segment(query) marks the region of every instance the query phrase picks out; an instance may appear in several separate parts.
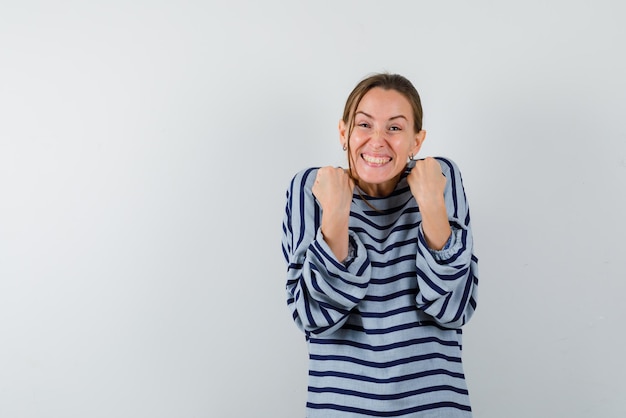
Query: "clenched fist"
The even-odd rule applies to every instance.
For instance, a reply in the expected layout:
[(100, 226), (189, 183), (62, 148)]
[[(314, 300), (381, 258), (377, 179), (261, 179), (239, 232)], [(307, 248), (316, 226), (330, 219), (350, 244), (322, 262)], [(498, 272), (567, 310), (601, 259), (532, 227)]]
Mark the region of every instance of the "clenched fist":
[(417, 160), (414, 167), (409, 174), (407, 180), (413, 195), (418, 203), (419, 206), (426, 205), (436, 200), (442, 200), (444, 193), (447, 179), (442, 173), (440, 163), (435, 159), (430, 156), (422, 160)]
[(319, 169), (312, 190), (322, 209), (321, 231), (324, 238), (338, 260), (343, 261), (348, 257), (348, 243), (349, 242), (348, 231), (350, 208), (352, 202), (353, 190), (355, 185), (345, 169), (327, 166)]
[(354, 183), (348, 174), (343, 168), (338, 168), (327, 166), (319, 169), (312, 190), (314, 195), (320, 204), (324, 212), (335, 214), (344, 214), (348, 216), (353, 195)]
[(445, 203), (444, 193), (447, 179), (442, 173), (440, 164), (436, 159), (429, 157), (422, 160), (417, 160), (415, 165), (407, 177), (408, 184), (414, 197), (418, 204), (422, 218), (422, 229), (428, 246), (434, 250), (438, 250), (442, 249), (450, 236), (451, 230)]

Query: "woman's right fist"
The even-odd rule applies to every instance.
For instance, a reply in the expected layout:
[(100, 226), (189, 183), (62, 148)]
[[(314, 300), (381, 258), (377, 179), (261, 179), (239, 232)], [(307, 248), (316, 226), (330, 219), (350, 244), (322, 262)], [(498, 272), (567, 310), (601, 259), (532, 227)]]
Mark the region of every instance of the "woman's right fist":
[(344, 168), (327, 166), (319, 169), (313, 186), (311, 190), (321, 206), (323, 211), (328, 213), (344, 213), (349, 214), (354, 188), (354, 182), (350, 177)]

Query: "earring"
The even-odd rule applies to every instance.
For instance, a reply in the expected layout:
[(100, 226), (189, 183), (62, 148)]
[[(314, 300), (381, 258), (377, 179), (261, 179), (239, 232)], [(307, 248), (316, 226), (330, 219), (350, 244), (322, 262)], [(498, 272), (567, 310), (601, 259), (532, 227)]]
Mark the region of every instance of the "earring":
[(411, 152), (411, 154), (409, 154), (409, 160), (412, 161), (414, 160), (414, 156)]
[(347, 143), (344, 143), (342, 149), (344, 150), (342, 151), (347, 151)]

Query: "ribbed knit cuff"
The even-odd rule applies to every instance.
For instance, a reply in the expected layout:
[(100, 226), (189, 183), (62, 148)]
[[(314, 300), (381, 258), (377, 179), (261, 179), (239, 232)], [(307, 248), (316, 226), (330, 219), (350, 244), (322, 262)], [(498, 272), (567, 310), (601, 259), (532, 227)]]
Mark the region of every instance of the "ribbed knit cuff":
[(428, 248), (429, 251), (435, 260), (439, 261), (443, 261), (448, 259), (457, 253), (462, 245), (462, 240), (460, 239), (460, 235), (461, 230), (455, 226), (451, 225), (451, 234), (448, 240), (444, 246), (441, 250), (435, 250)]

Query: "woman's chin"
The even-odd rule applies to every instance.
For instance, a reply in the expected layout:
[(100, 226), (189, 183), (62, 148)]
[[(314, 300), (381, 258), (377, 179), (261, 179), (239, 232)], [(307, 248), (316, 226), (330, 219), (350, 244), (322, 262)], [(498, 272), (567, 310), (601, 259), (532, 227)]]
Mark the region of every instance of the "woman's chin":
[(367, 164), (360, 165), (357, 169), (358, 176), (361, 181), (371, 184), (382, 184), (390, 181), (396, 179), (403, 169), (395, 167), (389, 163), (384, 165), (365, 165)]

